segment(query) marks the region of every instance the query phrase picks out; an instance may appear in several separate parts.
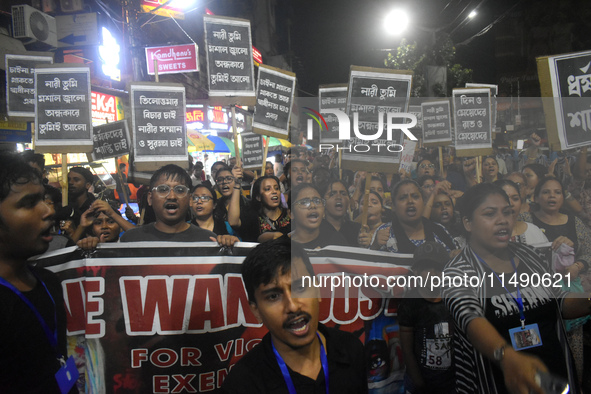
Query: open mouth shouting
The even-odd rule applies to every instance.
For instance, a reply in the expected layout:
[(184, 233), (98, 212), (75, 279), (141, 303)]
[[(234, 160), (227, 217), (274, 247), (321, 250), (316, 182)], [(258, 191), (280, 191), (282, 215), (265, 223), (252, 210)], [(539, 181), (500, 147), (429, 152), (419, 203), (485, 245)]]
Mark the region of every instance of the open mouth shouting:
[(300, 337), (306, 336), (310, 329), (310, 325), (309, 325), (311, 318), (310, 314), (305, 313), (301, 313), (293, 317), (288, 318), (288, 320), (284, 322), (283, 327), (284, 329), (293, 335)]
[(406, 208), (405, 212), (408, 217), (416, 217), (418, 213), (417, 209), (415, 206), (411, 206), (407, 208)]
[(174, 215), (178, 213), (179, 207), (178, 203), (173, 201), (168, 201), (164, 204), (165, 212), (170, 215)]
[(494, 233), (494, 237), (500, 242), (508, 242), (510, 238), (512, 233), (510, 229), (508, 228), (502, 228)]

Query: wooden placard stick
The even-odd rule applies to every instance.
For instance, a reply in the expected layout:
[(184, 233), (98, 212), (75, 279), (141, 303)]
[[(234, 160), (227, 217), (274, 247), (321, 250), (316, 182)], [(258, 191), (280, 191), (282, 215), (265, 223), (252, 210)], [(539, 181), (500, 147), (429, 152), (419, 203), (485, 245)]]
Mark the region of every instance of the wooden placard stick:
[(439, 173), (440, 175), (444, 173), (443, 162), (443, 151), (442, 146), (440, 146), (438, 147), (439, 159)]
[(263, 176), (265, 174), (266, 170), (266, 161), (268, 153), (269, 144), (270, 140), (270, 137), (267, 137), (266, 141), (264, 136), (261, 138), (263, 139), (264, 147), (264, 151), (262, 163), (261, 172), (261, 176)]
[(154, 65), (155, 81), (156, 82), (158, 83), (159, 82), (158, 65), (158, 61), (155, 57), (154, 61)]
[(67, 174), (68, 176), (67, 169), (67, 154), (63, 154), (61, 155), (62, 159), (61, 161), (62, 167), (62, 180), (61, 184), (62, 190), (62, 206), (65, 207), (68, 205), (68, 183)]
[(476, 181), (477, 183), (481, 183), (482, 173), (482, 156), (477, 156), (476, 159)]
[(369, 197), (371, 181), (371, 177), (370, 171), (366, 173), (365, 183), (364, 200), (362, 210), (362, 227), (367, 225), (368, 209)]
[[(236, 166), (241, 167), (242, 167), (242, 162), (240, 156), (237, 127), (236, 120), (236, 118), (235, 105), (231, 106), (232, 122), (232, 126), (234, 142), (235, 152), (236, 162)], [(243, 191), (241, 184), (240, 186), (240, 191), (242, 195)]]
[(338, 150), (338, 161), (339, 175), (339, 179), (343, 180), (342, 179), (342, 150)]
[(116, 166), (117, 174), (118, 175), (121, 187), (121, 192), (123, 196), (126, 206), (129, 207), (129, 198), (127, 194), (127, 190), (126, 186), (127, 184), (123, 182), (123, 178), (120, 167), (118, 163), (118, 158), (116, 158), (115, 161)]

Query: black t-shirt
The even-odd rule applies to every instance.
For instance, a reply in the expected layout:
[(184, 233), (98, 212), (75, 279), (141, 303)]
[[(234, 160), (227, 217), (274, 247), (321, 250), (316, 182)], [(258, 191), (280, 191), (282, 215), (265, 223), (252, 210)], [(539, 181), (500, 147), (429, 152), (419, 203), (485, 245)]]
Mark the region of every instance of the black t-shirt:
[(217, 238), (216, 234), (210, 231), (203, 229), (191, 224), (187, 230), (177, 233), (164, 233), (155, 228), (155, 223), (151, 223), (146, 225), (133, 228), (124, 233), (120, 240), (122, 242), (160, 241), (183, 242), (204, 242), (211, 241), (210, 237)]
[(347, 246), (355, 247), (359, 246), (358, 242), (358, 238), (361, 227), (360, 223), (349, 221), (345, 221), (341, 226), (340, 230), (336, 230), (336, 228), (326, 220), (323, 220), (320, 229), (321, 233), (326, 232), (333, 232), (341, 234), (347, 242)]
[(398, 311), (399, 325), (408, 327), (412, 327), (414, 341), (413, 345), (414, 351), (426, 388), (440, 392), (450, 392), (455, 385), (455, 377), (452, 346), (453, 328), (453, 320), (443, 302), (430, 302), (421, 297), (417, 290), (413, 289), (400, 303)]
[[(528, 348), (520, 351), (540, 358), (552, 373), (567, 379), (567, 371), (562, 350), (556, 330), (556, 318), (558, 310), (558, 305), (555, 299), (549, 297), (547, 293), (538, 291), (536, 287), (519, 287), (524, 306), (525, 326), (535, 323), (538, 325), (541, 337), (542, 346)], [(506, 289), (501, 286), (501, 281), (493, 275), (491, 284), (491, 271), (488, 267), (484, 267), (487, 274), (485, 282), (487, 293), (491, 297), (486, 300), (485, 315), (487, 319), (511, 346), (510, 329), (521, 327), (520, 316), (517, 304), (513, 298), (518, 298), (517, 287), (513, 284), (509, 283), (514, 273), (505, 273), (504, 282)], [(532, 271), (523, 264), (517, 264), (517, 275), (514, 280), (522, 277), (531, 279), (535, 278)], [(497, 382), (505, 382), (501, 370), (493, 365), (493, 374)], [(505, 392), (505, 384), (496, 384), (501, 392)]]
[[(27, 304), (12, 291), (4, 286), (0, 286), (0, 354), (0, 393), (60, 393), (54, 375), (61, 368), (55, 351), (52, 347), (37, 317)], [(48, 270), (37, 268), (31, 268), (46, 286), (55, 302), (55, 306), (47, 294), (42, 284), (38, 282), (35, 288), (30, 291), (22, 293), (35, 305), (50, 329), (55, 329), (54, 316), (57, 316), (58, 348), (59, 352), (66, 357), (66, 317), (61, 286), (56, 276)]]
[[(329, 368), (329, 393), (350, 394), (362, 394), (367, 393), (367, 380), (364, 351), (362, 343), (350, 333), (319, 325), (319, 331), (326, 337), (326, 349)], [(222, 387), (222, 392), (227, 393), (262, 394), (266, 393), (281, 394), (289, 393), (288, 389), (272, 349), (271, 337), (268, 332), (261, 342), (233, 366)], [(306, 377), (288, 368), (297, 393), (326, 394), (324, 371), (321, 369), (316, 380)]]
[(341, 233), (335, 231), (329, 232), (323, 231), (321, 230), (317, 238), (309, 242), (305, 243), (301, 243), (301, 246), (306, 249), (310, 249), (323, 248), (330, 245), (347, 246), (349, 245), (347, 241)]

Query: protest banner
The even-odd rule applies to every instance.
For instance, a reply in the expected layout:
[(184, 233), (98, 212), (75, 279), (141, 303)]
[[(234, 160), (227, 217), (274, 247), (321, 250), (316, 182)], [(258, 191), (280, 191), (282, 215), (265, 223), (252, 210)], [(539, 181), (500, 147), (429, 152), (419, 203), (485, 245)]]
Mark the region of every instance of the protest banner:
[[(319, 111), (322, 115), (323, 110), (328, 109), (338, 109), (346, 114), (347, 94), (348, 84), (333, 84), (331, 85), (320, 85), (318, 94), (319, 96)], [(324, 117), (328, 129), (320, 131), (320, 144), (328, 143), (329, 144), (339, 145), (343, 142), (339, 138), (339, 123), (337, 117), (332, 114), (328, 114)], [(313, 121), (310, 118), (308, 122)]]
[(168, 84), (143, 82), (131, 84), (129, 88), (130, 94), (134, 158), (134, 163), (136, 171), (153, 171), (167, 164), (177, 164), (186, 169), (188, 165), (188, 150), (186, 132), (185, 99), (185, 87), (180, 84)]
[(90, 68), (77, 65), (60, 64), (51, 66), (43, 65), (38, 65), (35, 70), (35, 150), (41, 153), (87, 153), (92, 151), (93, 147), (91, 113), (91, 87)]
[(242, 19), (204, 15), (205, 47), (210, 105), (255, 105), (255, 85), (252, 43), (250, 21)]
[(126, 120), (122, 120), (97, 126), (93, 128), (93, 138), (94, 144), (92, 153), (89, 156), (89, 161), (96, 161), (126, 155), (130, 153), (130, 149), (131, 139), (130, 140), (128, 125)]
[(589, 131), (591, 130), (591, 73), (589, 69), (591, 62), (591, 51), (581, 52), (536, 58), (542, 97), (549, 143), (552, 150), (566, 150), (591, 145), (591, 139)]
[(450, 104), (449, 100), (440, 100), (436, 101), (425, 102), (421, 104), (422, 119), (423, 125), (423, 144), (426, 146), (445, 146), (451, 144), (452, 138)]
[[(261, 340), (266, 331), (251, 312), (240, 272), (242, 261), (254, 244), (240, 243), (235, 245), (231, 256), (219, 255), (221, 249), (214, 243), (139, 242), (120, 244), (100, 244), (94, 253), (85, 256), (73, 247), (49, 253), (36, 259), (35, 263), (56, 273), (61, 281), (64, 292), (70, 353), (74, 355), (79, 369), (86, 378), (86, 391), (111, 393), (180, 392), (217, 392), (232, 366)], [(401, 296), (402, 288), (398, 286), (382, 289), (378, 282), (363, 286), (364, 274), (383, 279), (389, 276), (405, 278), (412, 256), (338, 246), (308, 252), (318, 278), (324, 278), (329, 284), (321, 289), (319, 319), (322, 323), (352, 332), (367, 346), (375, 346), (375, 339), (367, 334), (373, 330), (385, 332), (380, 344), (385, 351), (387, 368), (368, 362), (368, 370), (380, 368), (381, 385), (401, 385), (403, 370), (397, 324), (397, 297)], [(352, 285), (335, 285), (346, 277), (352, 278)], [(335, 281), (334, 292), (330, 287), (331, 281)]]
[[(412, 76), (412, 72), (408, 71), (351, 66), (348, 88), (347, 109), (347, 115), (353, 127), (340, 126), (348, 137), (343, 143), (343, 151), (342, 164), (344, 169), (363, 170), (373, 172), (395, 173), (398, 167), (399, 157), (402, 147), (403, 129), (408, 138), (411, 133), (408, 129), (414, 127), (417, 123), (406, 123), (411, 119), (408, 113)], [(351, 128), (355, 134), (351, 136)]]
[(256, 133), (277, 138), (288, 139), (289, 125), (295, 91), (296, 77), (295, 73), (264, 65), (259, 66), (256, 100), (253, 121), (253, 131)]
[(256, 134), (251, 132), (241, 132), (242, 142), (242, 160), (243, 168), (248, 169), (255, 169), (257, 170), (261, 168), (261, 163), (264, 162), (263, 152), (264, 150), (263, 142), (263, 138), (260, 134)]
[(492, 136), (490, 106), (491, 92), (489, 88), (464, 88), (459, 89), (453, 89), (453, 103), (454, 115), (456, 156), (461, 157), (490, 155), (492, 152)]
[(53, 64), (53, 57), (46, 54), (38, 56), (34, 56), (31, 54), (5, 54), (7, 115), (12, 118), (27, 118), (31, 120), (35, 118), (35, 90), (34, 75), (36, 66), (42, 64), (48, 65)]

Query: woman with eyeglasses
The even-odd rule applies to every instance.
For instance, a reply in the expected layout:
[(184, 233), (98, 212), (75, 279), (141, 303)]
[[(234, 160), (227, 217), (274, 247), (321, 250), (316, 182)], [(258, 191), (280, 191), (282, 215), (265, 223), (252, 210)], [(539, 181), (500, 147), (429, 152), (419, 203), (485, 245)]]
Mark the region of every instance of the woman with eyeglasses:
[(232, 169), (226, 166), (219, 169), (216, 174), (214, 181), (221, 196), (214, 209), (214, 221), (224, 223), (226, 234), (237, 236), (243, 241), (256, 242), (258, 235), (256, 229), (256, 222), (254, 216), (248, 206), (248, 202), (242, 195), (242, 189), (240, 185), (240, 180), (242, 177), (242, 168), (236, 166)]
[[(498, 186), (490, 183), (482, 183), (467, 190), (460, 208), (463, 226), (467, 236), (468, 244), (459, 255), (446, 265), (444, 273), (450, 280), (442, 289), (443, 298), (455, 321), (454, 344), (456, 375), (456, 385), (458, 391), (470, 393), (544, 393), (540, 386), (540, 375), (547, 372), (569, 382), (573, 393), (578, 393), (572, 369), (572, 358), (566, 341), (562, 319), (583, 316), (589, 313), (591, 305), (587, 298), (578, 298), (552, 285), (539, 285), (536, 278), (555, 278), (548, 275), (548, 266), (532, 248), (523, 244), (510, 242), (513, 223), (513, 212), (506, 193)], [(475, 278), (486, 278), (481, 282), (476, 283)], [(515, 275), (516, 280), (509, 280)]]
[(215, 221), (213, 213), (217, 203), (217, 194), (209, 185), (203, 184), (198, 184), (192, 191), (190, 205), (193, 216), (192, 223), (199, 227), (213, 232), (217, 235), (222, 235), (227, 234), (224, 221)]
[(292, 220), (292, 228), (291, 239), (301, 244), (305, 249), (311, 249), (322, 248), (329, 245), (339, 245), (346, 246), (347, 242), (341, 234), (336, 232), (321, 232), (320, 228), (325, 215), (325, 200), (321, 197), (319, 192), (310, 184), (300, 184), (292, 189), (290, 201), (290, 213)]
[(424, 206), (424, 199), (419, 185), (414, 180), (404, 180), (397, 183), (393, 188), (392, 193), (393, 209), (395, 216), (393, 221), (385, 224), (378, 228), (375, 240), (372, 244), (372, 249), (379, 249), (396, 253), (414, 253), (415, 248), (427, 241), (434, 241), (440, 243), (450, 252), (457, 248), (451, 236), (444, 227), (437, 223), (432, 222), (423, 216)]
[(280, 182), (277, 177), (271, 175), (261, 177), (256, 180), (252, 187), (251, 200), (251, 210), (258, 215), (258, 242), (266, 242), (287, 234), (291, 231), (291, 220), (287, 209), (281, 205), (281, 195)]

